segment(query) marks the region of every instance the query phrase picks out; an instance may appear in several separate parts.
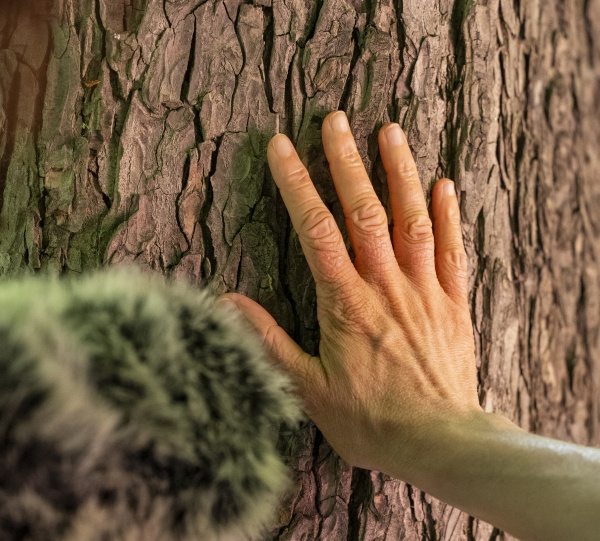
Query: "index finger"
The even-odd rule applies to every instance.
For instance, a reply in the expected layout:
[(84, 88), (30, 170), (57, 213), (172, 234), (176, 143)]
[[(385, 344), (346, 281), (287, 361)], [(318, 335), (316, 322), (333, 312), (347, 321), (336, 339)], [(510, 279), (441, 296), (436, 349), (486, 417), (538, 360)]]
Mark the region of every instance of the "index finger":
[(290, 140), (284, 134), (279, 134), (272, 138), (268, 146), (267, 155), (271, 171), (289, 213), (293, 225), (298, 235), (305, 255), (314, 278), (317, 283), (333, 286), (337, 289), (341, 286), (353, 283), (359, 276), (350, 258), (339, 229), (332, 215), (321, 199), (306, 169), (297, 154)]

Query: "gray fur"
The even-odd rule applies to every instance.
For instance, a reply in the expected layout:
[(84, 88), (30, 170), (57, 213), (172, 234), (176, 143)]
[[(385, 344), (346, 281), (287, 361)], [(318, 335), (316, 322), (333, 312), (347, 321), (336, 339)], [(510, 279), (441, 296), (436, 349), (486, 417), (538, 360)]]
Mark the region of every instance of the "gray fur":
[(254, 535), (271, 519), (277, 500), (290, 481), (275, 446), (279, 424), (292, 424), (300, 419), (289, 381), (266, 361), (259, 342), (236, 315), (213, 305), (215, 299), (207, 292), (145, 276), (131, 269), (98, 273), (80, 280), (32, 279), (0, 283), (0, 540), (110, 540), (147, 541), (233, 539)]

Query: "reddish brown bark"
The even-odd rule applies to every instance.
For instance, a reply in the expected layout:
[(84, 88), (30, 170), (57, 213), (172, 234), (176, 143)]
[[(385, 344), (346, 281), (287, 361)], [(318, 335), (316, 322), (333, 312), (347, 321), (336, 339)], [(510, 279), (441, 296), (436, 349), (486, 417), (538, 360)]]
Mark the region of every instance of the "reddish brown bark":
[[(584, 444), (600, 445), (600, 215), (599, 150), (600, 140), (600, 2), (593, 0), (520, 1), (424, 0), (209, 0), (61, 0), (35, 5), (49, 17), (33, 19), (22, 10), (6, 10), (0, 20), (0, 275), (12, 275), (45, 270), (80, 273), (95, 267), (129, 261), (212, 288), (215, 292), (238, 291), (259, 300), (308, 351), (317, 352), (318, 338), (314, 286), (296, 236), (265, 164), (265, 144), (279, 130), (293, 138), (322, 196), (344, 229), (344, 220), (320, 144), (320, 123), (331, 109), (347, 110), (363, 158), (380, 197), (390, 207), (376, 140), (377, 129), (388, 120), (401, 121), (417, 159), (424, 188), (443, 175), (458, 181), (465, 240), (471, 264), (471, 301), (480, 371), (480, 396), (485, 409), (502, 412), (527, 430)], [(503, 533), (385, 475), (350, 468), (336, 457), (313, 425), (309, 425), (288, 452), (298, 480), (295, 492), (285, 503), (268, 539), (499, 539)]]

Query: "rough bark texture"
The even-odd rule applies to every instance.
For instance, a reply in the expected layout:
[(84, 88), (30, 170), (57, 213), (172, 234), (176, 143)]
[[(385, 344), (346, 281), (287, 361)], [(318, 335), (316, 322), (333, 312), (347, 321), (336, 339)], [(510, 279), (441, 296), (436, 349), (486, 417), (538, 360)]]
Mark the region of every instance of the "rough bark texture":
[[(298, 241), (266, 165), (265, 142), (279, 130), (292, 137), (321, 194), (345, 232), (343, 216), (320, 144), (320, 122), (331, 109), (345, 109), (376, 190), (389, 210), (389, 199), (376, 142), (377, 129), (386, 121), (401, 121), (417, 159), (425, 190), (440, 175), (456, 179), (471, 268), (471, 301), (480, 371), (480, 397), (486, 410), (502, 412), (527, 430), (584, 444), (600, 445), (600, 182), (600, 0), (133, 0), (52, 0), (6, 9), (0, 21), (0, 276), (16, 275), (43, 270), (78, 273), (104, 265), (131, 261), (221, 292), (238, 291), (259, 300), (308, 351), (317, 353), (319, 335), (313, 282)], [(501, 539), (510, 537), (386, 475), (352, 468), (339, 460), (313, 425), (305, 427), (288, 460), (298, 476), (295, 493), (281, 505), (280, 519), (265, 540)]]

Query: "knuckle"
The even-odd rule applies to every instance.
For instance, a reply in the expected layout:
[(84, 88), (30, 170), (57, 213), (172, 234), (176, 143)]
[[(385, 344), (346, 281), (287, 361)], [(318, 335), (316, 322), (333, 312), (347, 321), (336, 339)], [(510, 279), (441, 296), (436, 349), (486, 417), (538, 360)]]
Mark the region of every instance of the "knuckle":
[(416, 182), (420, 184), (418, 172), (415, 161), (411, 159), (405, 159), (397, 161), (399, 162), (396, 165), (396, 172), (406, 181), (412, 181)]
[(264, 335), (263, 340), (263, 346), (277, 359), (281, 359), (282, 351), (280, 345), (276, 339), (276, 333), (277, 325), (270, 325), (267, 329)]
[(363, 231), (369, 233), (384, 231), (388, 235), (388, 219), (385, 210), (379, 201), (375, 201), (370, 197), (358, 202), (355, 210), (350, 214), (350, 218), (353, 224)]
[(344, 288), (336, 295), (336, 302), (331, 303), (331, 312), (330, 317), (332, 326), (343, 332), (368, 334), (373, 331), (374, 323), (376, 315), (371, 303), (367, 297), (363, 294), (359, 294), (355, 288)]
[(444, 218), (447, 224), (455, 228), (460, 228), (461, 223), (461, 219), (460, 212), (456, 204), (446, 204), (444, 207)]
[(468, 259), (461, 245), (457, 245), (450, 247), (437, 256), (439, 257), (445, 271), (459, 278), (466, 278), (468, 270)]
[(363, 165), (362, 159), (354, 143), (350, 144), (343, 145), (339, 148), (335, 154), (336, 159), (342, 162), (345, 167), (362, 167)]
[(448, 250), (438, 256), (436, 265), (440, 272), (439, 279), (440, 283), (448, 294), (455, 299), (458, 298), (466, 303), (467, 297), (468, 269), (468, 261), (463, 249), (457, 248)]
[(285, 357), (285, 349), (278, 333), (279, 325), (273, 325), (269, 326), (265, 332), (263, 338), (263, 346), (276, 361), (280, 362), (284, 362), (288, 360)]
[(431, 220), (427, 214), (419, 210), (407, 213), (403, 221), (403, 225), (401, 229), (404, 240), (409, 244), (418, 245), (428, 243), (433, 240), (433, 233)]
[[(348, 299), (352, 299), (356, 291), (356, 277), (348, 266), (337, 264), (334, 257), (329, 262), (325, 263), (326, 271), (325, 276), (321, 277), (315, 277), (317, 282), (317, 297), (324, 299), (323, 306), (329, 308), (334, 307), (340, 303), (345, 303)], [(316, 309), (319, 310), (319, 304)]]
[(339, 243), (340, 238), (340, 234), (334, 219), (327, 209), (323, 208), (313, 208), (303, 214), (301, 227), (304, 237), (316, 247), (324, 248)]
[(286, 180), (293, 186), (301, 186), (310, 180), (309, 177), (308, 172), (305, 167), (299, 166), (287, 171), (286, 176)]

